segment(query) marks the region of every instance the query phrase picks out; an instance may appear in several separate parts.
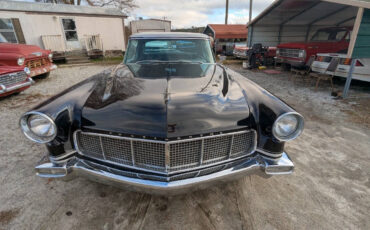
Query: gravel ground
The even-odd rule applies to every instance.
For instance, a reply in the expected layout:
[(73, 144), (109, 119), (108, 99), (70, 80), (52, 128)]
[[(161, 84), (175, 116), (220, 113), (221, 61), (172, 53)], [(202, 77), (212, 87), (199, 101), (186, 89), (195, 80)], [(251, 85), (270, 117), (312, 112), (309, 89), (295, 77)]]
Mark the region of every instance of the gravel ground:
[(246, 71), (235, 65), (230, 67), (245, 75), (281, 98), (305, 116), (306, 128), (301, 137), (287, 145), (286, 149), (295, 163), (296, 169), (292, 175), (265, 179), (253, 175), (237, 181), (184, 195), (172, 197), (160, 197), (126, 191), (92, 182), (79, 178), (67, 183), (61, 181), (41, 179), (34, 175), (33, 168), (44, 154), (45, 150), (43, 146), (28, 141), (19, 131), (18, 122), (20, 115), (40, 102), (91, 75), (110, 67), (94, 65), (77, 67), (60, 68), (52, 73), (48, 79), (36, 79), (36, 84), (26, 91), (18, 95), (0, 99), (0, 229), (370, 229), (370, 170), (369, 91), (361, 88), (351, 91), (351, 98), (347, 100), (334, 100), (329, 94), (329, 89), (323, 87), (317, 92), (300, 82), (294, 84), (288, 80), (287, 74), (267, 75), (261, 72)]

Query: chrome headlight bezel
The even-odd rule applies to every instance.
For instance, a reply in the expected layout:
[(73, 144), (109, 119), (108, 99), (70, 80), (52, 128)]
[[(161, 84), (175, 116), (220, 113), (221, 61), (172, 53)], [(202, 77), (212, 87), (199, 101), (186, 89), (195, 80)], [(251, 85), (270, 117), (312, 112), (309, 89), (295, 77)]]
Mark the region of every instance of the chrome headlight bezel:
[[(272, 130), (273, 136), (278, 140), (283, 142), (293, 140), (297, 138), (303, 131), (304, 127), (304, 120), (303, 116), (296, 112), (289, 112), (281, 115), (276, 119), (273, 125)], [(286, 136), (279, 136), (276, 131), (278, 123), (284, 118), (287, 116), (295, 116), (296, 120), (297, 118), (297, 123), (296, 127), (292, 133)]]
[(24, 57), (21, 57), (17, 59), (17, 64), (20, 66), (24, 65), (25, 59)]
[[(48, 143), (54, 140), (57, 135), (57, 128), (55, 123), (52, 118), (51, 118), (47, 115), (43, 113), (34, 111), (24, 113), (20, 119), (19, 123), (22, 131), (25, 136), (32, 141), (42, 144)], [(34, 115), (37, 115), (43, 118), (50, 123), (53, 127), (54, 133), (50, 136), (42, 136), (38, 135), (32, 131), (29, 122), (29, 118)]]

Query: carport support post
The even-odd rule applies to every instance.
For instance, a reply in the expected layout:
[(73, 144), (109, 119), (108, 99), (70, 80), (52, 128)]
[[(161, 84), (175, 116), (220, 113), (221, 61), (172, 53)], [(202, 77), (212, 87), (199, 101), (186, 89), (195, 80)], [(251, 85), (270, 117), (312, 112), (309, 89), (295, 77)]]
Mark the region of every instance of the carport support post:
[(351, 82), (352, 78), (352, 74), (357, 60), (356, 59), (352, 59), (350, 67), (346, 81), (343, 92), (343, 98), (346, 98), (348, 94), (349, 89)]

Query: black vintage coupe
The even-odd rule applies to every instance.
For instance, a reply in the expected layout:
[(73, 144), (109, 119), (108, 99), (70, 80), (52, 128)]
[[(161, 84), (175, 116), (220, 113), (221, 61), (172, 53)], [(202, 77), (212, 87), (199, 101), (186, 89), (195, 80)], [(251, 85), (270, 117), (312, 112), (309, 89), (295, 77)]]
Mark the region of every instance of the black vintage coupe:
[(304, 122), (302, 116), (276, 97), (241, 75), (215, 62), (208, 36), (194, 33), (139, 33), (130, 37), (124, 63), (105, 71), (75, 85), (41, 104), (21, 117), (20, 124), (23, 133), (33, 141), (46, 144), (47, 150), (47, 161), (37, 166), (36, 171), (40, 177), (70, 179), (77, 175), (86, 177), (100, 182), (151, 193), (172, 194), (206, 186), (212, 183), (236, 178), (252, 173), (267, 177), (271, 175), (291, 174), (295, 166), (284, 151), (285, 142), (295, 139), (302, 132)]

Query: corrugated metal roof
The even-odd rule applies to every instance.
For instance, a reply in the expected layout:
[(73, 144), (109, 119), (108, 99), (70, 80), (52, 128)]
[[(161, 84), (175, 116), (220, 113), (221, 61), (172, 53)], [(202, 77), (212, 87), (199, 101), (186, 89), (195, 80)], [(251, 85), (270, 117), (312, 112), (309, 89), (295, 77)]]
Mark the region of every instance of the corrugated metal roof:
[(261, 25), (308, 25), (306, 24), (315, 25), (332, 25), (341, 22), (342, 20), (349, 19), (356, 15), (358, 7), (370, 8), (370, 1), (360, 0), (276, 0), (250, 23), (252, 25), (256, 24)]
[(0, 11), (9, 11), (30, 12), (45, 13), (64, 14), (87, 15), (105, 16), (116, 17), (128, 17), (118, 9), (112, 8), (95, 7), (87, 6), (78, 6), (63, 4), (41, 3), (22, 2), (14, 1), (5, 1), (1, 0)]
[(217, 38), (246, 38), (247, 34), (247, 30), (245, 25), (243, 24), (227, 24), (229, 25), (221, 24), (208, 24), (207, 26), (211, 28), (214, 31), (216, 40)]

